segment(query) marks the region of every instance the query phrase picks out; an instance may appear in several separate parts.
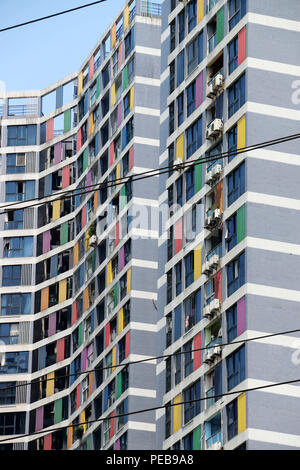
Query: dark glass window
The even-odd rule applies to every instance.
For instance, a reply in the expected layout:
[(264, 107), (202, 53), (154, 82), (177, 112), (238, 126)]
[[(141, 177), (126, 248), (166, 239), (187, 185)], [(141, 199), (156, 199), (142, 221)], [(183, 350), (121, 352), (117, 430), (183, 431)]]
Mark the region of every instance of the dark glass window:
[(226, 359), (227, 367), (227, 383), (228, 389), (229, 391), (245, 379), (245, 346), (243, 346), (233, 353)]
[(228, 194), (228, 206), (229, 206), (241, 196), (245, 191), (245, 163), (243, 163), (237, 168), (235, 170), (231, 172), (227, 178)]
[(237, 37), (232, 41), (230, 42), (228, 46), (229, 66), (229, 74), (231, 74), (238, 66), (238, 37)]
[(245, 77), (245, 73), (229, 88), (228, 93), (228, 114), (229, 118), (239, 110), (245, 103), (246, 84)]
[(227, 292), (228, 296), (232, 295), (235, 291), (245, 284), (245, 251), (243, 253), (227, 265)]

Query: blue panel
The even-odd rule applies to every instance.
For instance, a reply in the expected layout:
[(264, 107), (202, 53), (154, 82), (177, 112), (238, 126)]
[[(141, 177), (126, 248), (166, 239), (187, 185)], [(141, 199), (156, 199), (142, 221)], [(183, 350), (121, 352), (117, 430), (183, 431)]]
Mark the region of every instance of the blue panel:
[(182, 329), (182, 322), (181, 305), (180, 305), (176, 307), (174, 314), (174, 324), (175, 322), (174, 329), (174, 341), (175, 341), (180, 338)]

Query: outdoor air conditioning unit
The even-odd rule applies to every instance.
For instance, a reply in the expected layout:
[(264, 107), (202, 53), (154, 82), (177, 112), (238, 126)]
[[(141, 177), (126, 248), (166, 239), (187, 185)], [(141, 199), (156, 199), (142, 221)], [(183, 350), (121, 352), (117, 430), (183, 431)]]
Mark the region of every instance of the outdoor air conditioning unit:
[(205, 228), (209, 228), (211, 225), (212, 220), (211, 216), (209, 216), (205, 218), (205, 225), (204, 223)]
[(210, 348), (206, 350), (204, 356), (204, 363), (208, 364), (213, 361), (213, 348)]
[(220, 303), (219, 299), (215, 299), (211, 301), (209, 305), (211, 315), (212, 314), (217, 313), (219, 311), (220, 307)]
[(174, 166), (174, 170), (175, 170), (179, 172), (183, 172), (183, 165), (182, 167), (183, 163), (182, 160), (179, 158), (178, 158), (174, 161), (173, 166)]
[(209, 318), (211, 314), (210, 313), (210, 306), (208, 305), (204, 307), (203, 310), (203, 317), (205, 318)]
[(217, 254), (213, 255), (210, 259), (208, 263), (209, 263), (209, 265), (210, 269), (214, 269), (218, 266), (219, 260), (219, 256), (220, 255)]
[(219, 346), (215, 346), (213, 349), (213, 356), (216, 357), (217, 357), (221, 355), (221, 347)]
[(219, 164), (218, 164), (213, 168), (212, 173), (213, 178), (217, 178), (221, 175), (222, 171), (222, 166)]
[(202, 273), (206, 275), (209, 275), (211, 271), (211, 266), (210, 268), (209, 262), (206, 261), (202, 266)]
[(210, 171), (208, 172), (207, 172), (205, 177), (205, 181), (207, 184), (211, 184), (213, 180), (213, 173), (214, 172)]
[(211, 99), (215, 98), (216, 94), (214, 90), (213, 81), (212, 81), (208, 83), (207, 88), (207, 97)]
[(221, 219), (221, 214), (222, 216), (220, 209), (215, 209), (213, 212), (213, 217), (212, 215), (213, 220), (216, 220)]
[(97, 245), (97, 237), (96, 235), (92, 235), (89, 240), (89, 243), (90, 247), (93, 247)]
[(212, 140), (222, 135), (223, 129), (223, 122), (222, 120), (218, 118), (211, 122), (206, 131), (206, 138), (210, 140)]
[(222, 73), (218, 73), (214, 78), (213, 82), (213, 86), (214, 90), (218, 90), (223, 87), (224, 83), (224, 77)]

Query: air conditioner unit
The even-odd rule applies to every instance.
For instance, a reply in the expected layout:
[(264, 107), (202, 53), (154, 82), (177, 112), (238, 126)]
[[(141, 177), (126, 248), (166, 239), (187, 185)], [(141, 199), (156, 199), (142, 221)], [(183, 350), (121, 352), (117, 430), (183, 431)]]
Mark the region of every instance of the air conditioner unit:
[(204, 356), (204, 362), (208, 364), (209, 363), (213, 361), (213, 348), (210, 348), (206, 350)]
[(215, 442), (210, 448), (210, 450), (221, 450), (222, 448), (222, 443), (219, 441)]
[(214, 269), (218, 266), (219, 260), (219, 255), (215, 254), (216, 255), (213, 255), (210, 259), (208, 263), (209, 263), (209, 265), (210, 269)]
[(207, 87), (207, 97), (212, 99), (215, 98), (216, 94), (214, 90), (213, 82), (210, 82)]
[(211, 216), (209, 216), (205, 218), (205, 225), (204, 223), (205, 228), (209, 228), (211, 224), (212, 219)]
[(212, 218), (215, 219), (213, 220), (220, 219), (222, 214), (221, 213), (220, 209), (215, 209), (213, 213), (213, 214)]
[(221, 347), (219, 346), (217, 346), (213, 348), (213, 356), (215, 356), (216, 357), (221, 355)]
[(223, 121), (220, 119), (215, 119), (208, 127), (206, 131), (206, 138), (212, 140), (218, 137), (222, 134), (223, 130)]
[(224, 78), (222, 74), (223, 73), (219, 73), (214, 77), (213, 84), (213, 88), (218, 90), (219, 89), (223, 87), (224, 83)]
[(202, 273), (206, 275), (209, 275), (211, 271), (211, 266), (210, 268), (209, 262), (206, 261), (202, 266)]
[(210, 313), (210, 306), (208, 305), (204, 307), (203, 310), (203, 317), (205, 318), (209, 318), (211, 314)]
[(212, 170), (212, 175), (214, 178), (218, 178), (221, 175), (222, 171), (222, 166), (219, 164), (217, 164)]
[(206, 183), (209, 184), (213, 181), (213, 175), (212, 171), (210, 171), (206, 173), (205, 180)]
[(211, 301), (209, 305), (210, 311), (211, 314), (216, 313), (219, 311), (220, 307), (220, 303), (219, 299), (215, 299)]
[(183, 166), (182, 168), (183, 163), (181, 159), (179, 158), (178, 158), (174, 161), (173, 166), (174, 166), (174, 170), (175, 170), (179, 172), (183, 172)]
[(92, 246), (96, 246), (97, 242), (97, 237), (96, 235), (92, 235), (89, 240), (89, 245)]

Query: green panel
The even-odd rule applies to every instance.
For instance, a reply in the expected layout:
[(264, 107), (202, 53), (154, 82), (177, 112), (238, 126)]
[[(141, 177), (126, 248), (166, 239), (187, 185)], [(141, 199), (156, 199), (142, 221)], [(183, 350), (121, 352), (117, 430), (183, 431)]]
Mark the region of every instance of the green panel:
[(97, 99), (100, 95), (100, 74), (97, 78), (97, 88), (96, 97)]
[(87, 149), (85, 149), (83, 155), (83, 171), (85, 171), (87, 167)]
[(83, 335), (82, 334), (83, 324), (81, 323), (78, 327), (78, 345), (79, 347), (82, 343), (82, 339)]
[(114, 287), (114, 306), (115, 308), (118, 302), (118, 284), (116, 283)]
[(121, 188), (120, 195), (120, 206), (121, 210), (125, 207), (127, 203), (126, 187), (125, 185)]
[(64, 133), (65, 133), (71, 130), (71, 109), (70, 109), (64, 112)]
[(122, 375), (120, 372), (117, 376), (117, 400), (122, 394)]
[(63, 402), (62, 399), (58, 399), (60, 400), (55, 401), (54, 408), (54, 424), (56, 424), (62, 421), (62, 406)]
[(219, 44), (220, 42), (224, 37), (224, 7), (223, 7), (217, 12), (217, 16), (216, 35), (216, 43)]
[(126, 65), (123, 70), (123, 90), (125, 90), (127, 88), (128, 84), (128, 69), (127, 65)]
[(194, 429), (193, 434), (193, 450), (201, 450), (201, 425)]
[(60, 234), (60, 245), (62, 245), (68, 242), (69, 228), (69, 223), (67, 222), (61, 225)]
[(195, 193), (202, 189), (202, 164), (197, 164), (199, 165), (195, 165), (195, 176), (194, 191)]
[(87, 441), (87, 450), (91, 450), (91, 436), (92, 435), (88, 436), (86, 443)]
[(246, 235), (245, 220), (245, 205), (242, 206), (242, 207), (238, 209), (237, 214), (237, 243), (239, 243), (244, 239)]

